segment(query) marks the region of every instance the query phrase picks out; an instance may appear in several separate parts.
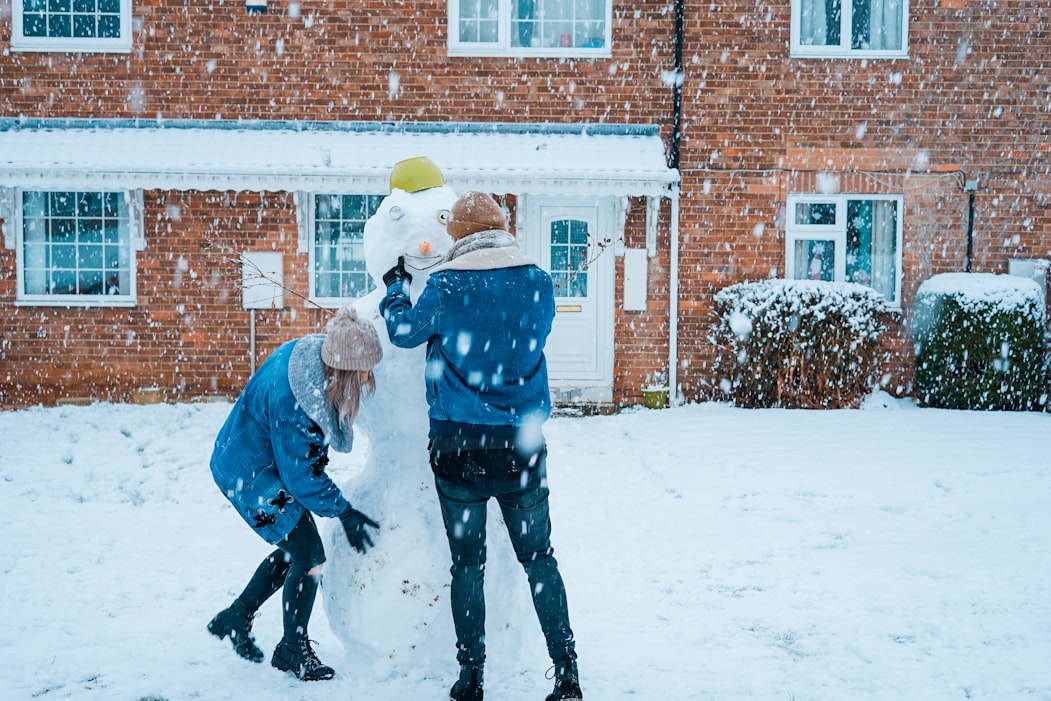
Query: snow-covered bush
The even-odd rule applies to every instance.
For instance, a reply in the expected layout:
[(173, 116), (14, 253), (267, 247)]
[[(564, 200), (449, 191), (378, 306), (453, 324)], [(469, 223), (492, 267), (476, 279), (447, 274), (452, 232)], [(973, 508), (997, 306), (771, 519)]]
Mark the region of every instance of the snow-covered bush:
[(879, 370), (877, 356), (878, 340), (884, 328), (879, 316), (886, 309), (883, 297), (869, 287), (850, 283), (781, 279), (731, 285), (715, 295), (715, 307), (720, 319), (712, 330), (711, 339), (719, 348), (719, 376), (724, 376), (721, 389), (741, 407), (835, 408), (857, 406), (874, 387)]
[(1027, 410), (1041, 408), (1045, 402), (1044, 311), (1039, 287), (1032, 279), (1014, 276), (983, 273), (947, 273), (934, 276), (920, 285), (914, 310), (917, 380), (921, 402), (932, 407), (983, 410)]

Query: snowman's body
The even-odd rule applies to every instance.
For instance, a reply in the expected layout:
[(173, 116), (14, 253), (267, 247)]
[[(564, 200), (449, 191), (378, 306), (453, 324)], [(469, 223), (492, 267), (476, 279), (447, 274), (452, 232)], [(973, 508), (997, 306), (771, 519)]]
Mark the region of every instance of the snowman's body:
[[(364, 400), (355, 427), (355, 450), (365, 442), (364, 470), (343, 489), (353, 506), (381, 523), (374, 546), (364, 557), (351, 550), (338, 526), (329, 534), (323, 600), (331, 628), (347, 649), (349, 663), (358, 675), (369, 669), (380, 678), (436, 668), (455, 671), (455, 640), (448, 596), (450, 556), (427, 453), (428, 422), (425, 389), (425, 346), (404, 350), (391, 345), (378, 306), (386, 291), (381, 276), (403, 255), (412, 278), (410, 297), (414, 302), (425, 287), (428, 269), (438, 263), (452, 244), (440, 215), (451, 207), (457, 197), (448, 185), (412, 193), (395, 189), (366, 223), (364, 233), (364, 262), (378, 289), (353, 302), (358, 315), (376, 325), (383, 349), (383, 361), (375, 368), (376, 394)], [(490, 594), (487, 630), (500, 630), (505, 642), (531, 623), (528, 584), (507, 541), (497, 509), (491, 507), (486, 589)]]

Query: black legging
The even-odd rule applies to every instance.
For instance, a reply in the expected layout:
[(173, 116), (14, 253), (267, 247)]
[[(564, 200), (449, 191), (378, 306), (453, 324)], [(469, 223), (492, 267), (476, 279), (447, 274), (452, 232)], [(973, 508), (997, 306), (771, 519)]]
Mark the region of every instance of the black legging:
[(310, 512), (306, 511), (286, 538), (277, 544), (278, 548), (259, 565), (246, 587), (234, 603), (245, 615), (252, 615), (279, 589), (283, 589), (283, 626), (284, 638), (289, 641), (306, 638), (308, 625), (321, 576), (308, 575), (310, 570), (323, 564), (325, 560), (323, 544), (316, 525)]

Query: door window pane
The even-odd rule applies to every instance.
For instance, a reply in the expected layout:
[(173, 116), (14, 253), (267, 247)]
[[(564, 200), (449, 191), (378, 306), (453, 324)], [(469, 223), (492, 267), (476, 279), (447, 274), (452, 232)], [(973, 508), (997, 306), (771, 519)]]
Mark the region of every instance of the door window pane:
[(551, 222), (550, 229), (551, 251), (551, 274), (558, 297), (587, 297), (587, 255), (589, 242), (588, 223), (580, 220), (564, 219)]

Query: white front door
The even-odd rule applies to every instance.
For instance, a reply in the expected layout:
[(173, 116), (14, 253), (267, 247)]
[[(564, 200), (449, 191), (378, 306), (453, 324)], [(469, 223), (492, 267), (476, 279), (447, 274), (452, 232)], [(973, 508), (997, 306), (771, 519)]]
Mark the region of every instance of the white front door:
[(615, 269), (613, 243), (620, 236), (612, 231), (616, 201), (612, 198), (567, 198), (526, 197), (522, 237), (526, 249), (551, 274), (555, 287), (556, 318), (545, 349), (553, 398), (559, 403), (612, 402), (613, 366), (614, 284)]

